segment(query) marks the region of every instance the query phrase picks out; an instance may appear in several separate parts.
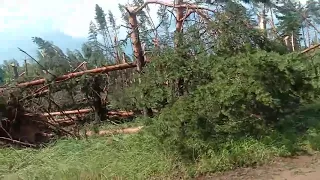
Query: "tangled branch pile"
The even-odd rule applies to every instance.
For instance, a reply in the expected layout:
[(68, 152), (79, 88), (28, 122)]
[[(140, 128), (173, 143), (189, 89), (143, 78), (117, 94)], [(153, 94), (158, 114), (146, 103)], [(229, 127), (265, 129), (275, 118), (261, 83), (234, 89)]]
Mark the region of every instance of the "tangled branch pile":
[(5, 91), (1, 93), (0, 108), (0, 139), (2, 142), (19, 144), (19, 145), (35, 147), (34, 144), (38, 144), (42, 142), (46, 142), (55, 135), (64, 135), (68, 133), (52, 124), (44, 117), (38, 114), (30, 112), (23, 107), (23, 104), (19, 103), (18, 98), (14, 92)]
[[(93, 120), (100, 122), (112, 118), (117, 118), (122, 117), (127, 118), (133, 116), (133, 112), (119, 111), (107, 111), (106, 97), (107, 95), (105, 90), (107, 85), (108, 80), (106, 75), (100, 74), (92, 76), (81, 76), (89, 73), (96, 73), (117, 70), (123, 68), (134, 67), (134, 65), (127, 64), (121, 65), (110, 66), (72, 73), (49, 80), (47, 79), (39, 79), (29, 82), (19, 83), (11, 87), (2, 88), (0, 95), (1, 95), (0, 108), (1, 112), (0, 121), (1, 119), (0, 140), (5, 142), (16, 143), (26, 146), (33, 146), (49, 141), (52, 137), (67, 136), (79, 137), (79, 127)], [(34, 86), (43, 84), (48, 82), (40, 88)], [(71, 77), (81, 77), (78, 79), (71, 79)]]

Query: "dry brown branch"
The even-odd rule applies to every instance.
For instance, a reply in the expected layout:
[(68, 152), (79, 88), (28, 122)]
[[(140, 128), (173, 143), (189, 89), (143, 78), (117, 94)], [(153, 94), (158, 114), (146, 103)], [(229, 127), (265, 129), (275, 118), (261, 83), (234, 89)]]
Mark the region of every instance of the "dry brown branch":
[(156, 4), (165, 6), (175, 8), (183, 8), (194, 9), (192, 10), (199, 9), (214, 12), (214, 10), (205, 7), (201, 7), (193, 4), (188, 3), (178, 4), (173, 4), (165, 2), (164, 2), (157, 0), (147, 0), (144, 4), (139, 7), (127, 7), (130, 12), (135, 14), (143, 10), (147, 5), (152, 4)]
[(306, 49), (301, 52), (300, 53), (300, 54), (304, 54), (319, 47), (320, 47), (320, 44), (319, 44), (312, 46)]
[(190, 11), (189, 9), (182, 19), (179, 19), (183, 21), (186, 19), (192, 14), (196, 12), (196, 10), (191, 9)]
[(26, 72), (22, 72), (22, 73), (18, 75), (20, 77), (26, 74)]
[(205, 22), (206, 20), (206, 23), (210, 23), (211, 21), (210, 22), (210, 17), (209, 17), (200, 10), (196, 10), (196, 12), (200, 17), (204, 19)]
[[(71, 72), (76, 72), (77, 70), (81, 68), (81, 70), (87, 70), (86, 67), (87, 62), (85, 61), (81, 63)], [(83, 67), (84, 67), (84, 68), (83, 69)]]
[(36, 147), (36, 145), (28, 143), (23, 142), (16, 140), (8, 138), (2, 137), (0, 137), (0, 141), (8, 141), (14, 144), (16, 144), (29, 147)]
[[(47, 117), (51, 115), (52, 116), (57, 116), (73, 114), (82, 114), (89, 113), (93, 111), (92, 109), (82, 109), (78, 110), (73, 110), (60, 112), (56, 112), (44, 113), (40, 115), (46, 117)], [(112, 115), (127, 116), (133, 116), (134, 114), (134, 112), (130, 111), (110, 111), (109, 110), (108, 115)], [(26, 115), (28, 115), (27, 113)]]
[(44, 66), (41, 65), (38, 61), (25, 51), (20, 48), (18, 48), (19, 50), (20, 51), (24, 53), (25, 54), (34, 61), (40, 66), (42, 70), (51, 75), (54, 77), (55, 77), (55, 75), (51, 73), (46, 69), (45, 70)]

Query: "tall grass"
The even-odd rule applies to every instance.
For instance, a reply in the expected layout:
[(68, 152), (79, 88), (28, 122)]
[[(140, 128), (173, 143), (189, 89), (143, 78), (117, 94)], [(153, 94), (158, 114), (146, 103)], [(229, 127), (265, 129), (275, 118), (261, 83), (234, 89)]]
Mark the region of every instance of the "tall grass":
[(152, 138), (147, 136), (134, 135), (130, 137), (126, 136), (116, 136), (112, 138), (103, 137), (93, 138), (86, 140), (72, 140), (74, 139), (59, 140), (56, 144), (41, 150), (31, 150), (25, 149), (21, 150), (9, 149), (0, 149), (0, 170), (1, 178), (18, 179), (18, 178), (27, 179), (109, 179), (115, 177), (129, 179), (141, 179), (153, 176), (164, 176), (169, 172), (174, 169), (171, 157), (159, 148)]
[(40, 150), (24, 149), (19, 150), (11, 148), (0, 149), (0, 179), (66, 179), (70, 180), (75, 179), (175, 179), (179, 177), (187, 178), (206, 173), (233, 169), (239, 167), (257, 165), (265, 163), (277, 156), (289, 156), (297, 154), (299, 152), (310, 152), (320, 149), (320, 110), (319, 105), (314, 105), (305, 109), (283, 122), (284, 129), (280, 132), (276, 131), (270, 132), (268, 136), (264, 136), (260, 138), (244, 137), (237, 140), (230, 140), (222, 144), (219, 151), (212, 151), (207, 154), (197, 157), (196, 163), (191, 163), (187, 164), (180, 160), (175, 152), (166, 150), (157, 139), (147, 133), (143, 132), (135, 135), (119, 135), (111, 137), (93, 137), (86, 140), (63, 139), (58, 141), (54, 144)]

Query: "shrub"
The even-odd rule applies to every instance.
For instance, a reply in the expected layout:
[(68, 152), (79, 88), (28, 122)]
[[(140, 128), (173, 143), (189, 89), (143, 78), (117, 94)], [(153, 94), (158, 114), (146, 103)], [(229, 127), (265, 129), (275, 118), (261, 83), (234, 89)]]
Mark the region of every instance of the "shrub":
[(284, 116), (294, 113), (304, 102), (308, 102), (316, 96), (315, 89), (312, 84), (310, 66), (305, 61), (303, 56), (295, 54), (281, 55), (274, 53), (268, 53), (263, 51), (259, 51), (250, 54), (241, 54), (235, 57), (223, 58), (215, 57), (207, 58), (206, 69), (207, 74), (210, 74), (209, 81), (200, 85), (187, 96), (180, 98), (172, 104), (163, 109), (160, 115), (155, 119), (151, 128), (153, 134), (159, 138), (162, 143), (171, 148), (178, 151), (189, 159), (195, 159), (202, 154), (206, 153), (210, 149), (218, 149), (222, 143), (245, 136), (260, 137), (268, 130), (281, 122)]

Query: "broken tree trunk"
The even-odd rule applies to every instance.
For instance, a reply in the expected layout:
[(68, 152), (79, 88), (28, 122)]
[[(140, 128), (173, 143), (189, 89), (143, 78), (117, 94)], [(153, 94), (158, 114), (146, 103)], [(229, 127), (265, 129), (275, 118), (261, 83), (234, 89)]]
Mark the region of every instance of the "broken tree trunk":
[[(106, 135), (123, 134), (132, 134), (140, 132), (142, 130), (143, 126), (137, 126), (139, 127), (126, 128), (122, 129), (108, 130), (102, 130), (97, 133), (97, 134), (103, 136), (101, 135)], [(91, 136), (95, 134), (93, 131), (87, 131), (86, 134), (87, 136)]]
[[(145, 59), (141, 43), (139, 35), (138, 23), (137, 18), (137, 12), (136, 12), (131, 8), (126, 8), (127, 11), (129, 15), (129, 20), (130, 26), (132, 30), (131, 37), (132, 44), (133, 46), (134, 56), (136, 60), (137, 64), (137, 71), (139, 74), (139, 83), (141, 83), (140, 75), (142, 71), (142, 68), (145, 64)], [(153, 113), (151, 109), (146, 107), (144, 109), (143, 107), (143, 112), (144, 116), (148, 117), (153, 116)], [(142, 100), (145, 93), (146, 92), (142, 92), (141, 97), (142, 95)]]
[[(135, 63), (124, 63), (126, 64), (121, 64), (117, 65), (107, 66), (93, 69), (79, 72), (70, 73), (56, 78), (55, 81), (62, 81), (68, 79), (74, 78), (75, 77), (79, 77), (83, 75), (93, 73), (93, 74), (107, 72), (113, 71), (126, 69), (129, 68), (133, 68), (137, 66)], [(28, 82), (22, 83), (17, 84), (18, 87), (27, 87), (44, 84), (46, 81), (46, 79), (42, 78), (44, 79), (40, 79)]]
[(93, 94), (93, 106), (95, 109), (95, 121), (98, 123), (102, 122), (100, 121), (104, 121), (107, 119), (106, 114), (107, 112), (106, 105), (102, 98), (101, 99), (103, 91), (103, 90), (100, 86), (101, 82), (102, 84), (102, 79), (101, 75), (97, 75), (96, 77), (95, 75), (92, 86)]
[(10, 65), (12, 66), (14, 74), (14, 78), (15, 80), (18, 79), (19, 76), (17, 66), (14, 64)]
[(308, 52), (313, 50), (317, 48), (320, 48), (320, 44), (319, 44), (312, 46), (308, 48), (307, 48), (301, 52), (299, 53), (302, 54), (308, 53)]
[[(40, 115), (42, 116), (46, 116), (44, 117), (53, 116), (60, 116), (70, 114), (84, 114), (89, 113), (93, 111), (92, 109), (82, 109), (78, 110), (73, 110), (60, 112), (56, 112), (44, 113)], [(108, 111), (108, 113), (106, 113), (110, 116), (112, 115), (127, 116), (133, 116), (134, 114), (134, 112), (132, 111)], [(27, 114), (26, 114), (24, 115), (29, 115)]]
[[(176, 50), (178, 53), (180, 50), (179, 48), (182, 46), (183, 42), (182, 35), (183, 37), (183, 28), (184, 14), (185, 8), (183, 7), (178, 7), (180, 8), (176, 8), (176, 24), (175, 37), (174, 41)], [(178, 78), (176, 83), (177, 85), (177, 92), (178, 96), (182, 96), (184, 93), (184, 79), (182, 78)], [(176, 4), (179, 5), (183, 4), (183, 0), (176, 0)], [(184, 56), (182, 53), (181, 56)]]

